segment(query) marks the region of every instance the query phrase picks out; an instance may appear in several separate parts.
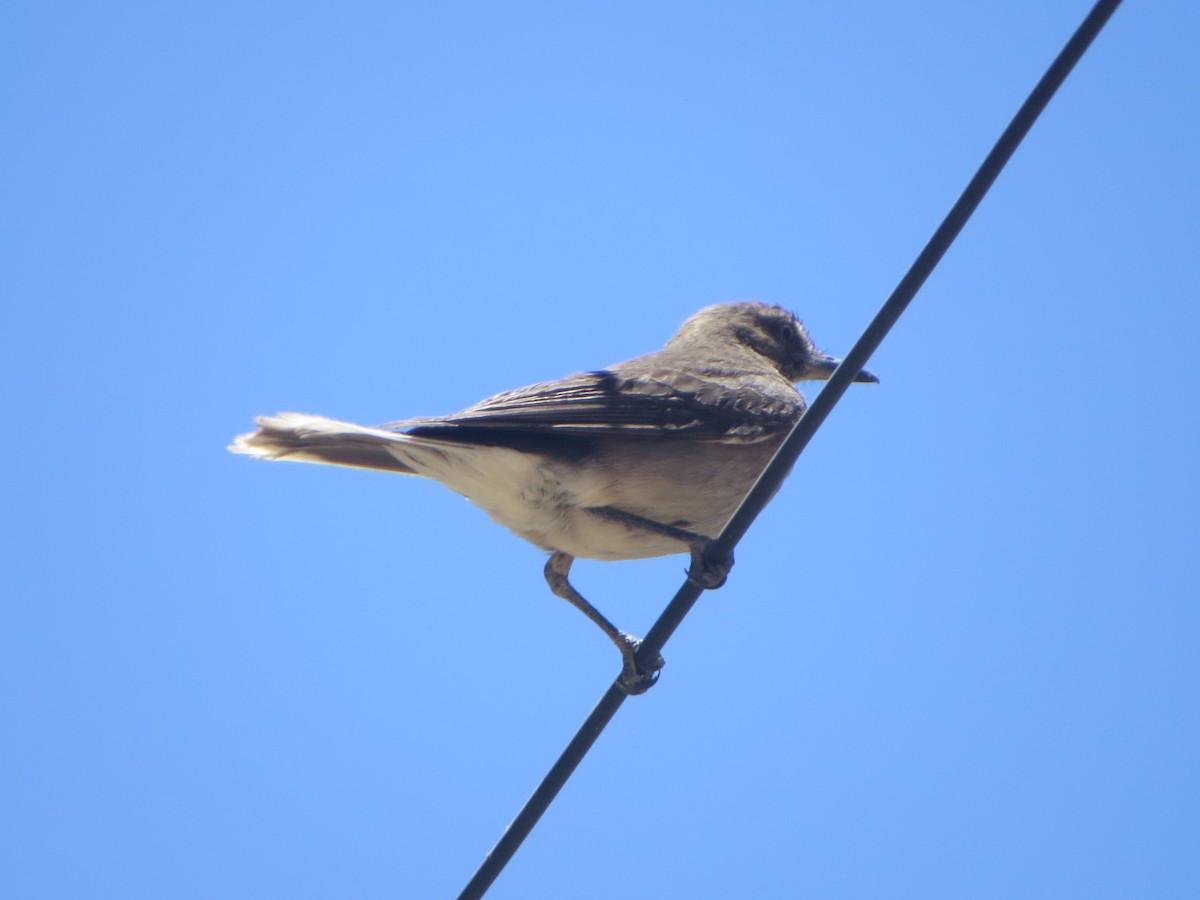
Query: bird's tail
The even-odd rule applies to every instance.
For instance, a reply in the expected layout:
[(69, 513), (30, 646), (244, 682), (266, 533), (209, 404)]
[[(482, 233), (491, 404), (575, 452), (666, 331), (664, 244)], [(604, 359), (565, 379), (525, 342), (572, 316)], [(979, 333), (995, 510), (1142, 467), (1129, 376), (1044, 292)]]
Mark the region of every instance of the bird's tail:
[(245, 454), (262, 459), (298, 461), (417, 474), (389, 451), (389, 447), (410, 440), (402, 433), (356, 425), (319, 416), (294, 413), (281, 413), (276, 415), (257, 418), (258, 430), (237, 437), (228, 449), (233, 452)]

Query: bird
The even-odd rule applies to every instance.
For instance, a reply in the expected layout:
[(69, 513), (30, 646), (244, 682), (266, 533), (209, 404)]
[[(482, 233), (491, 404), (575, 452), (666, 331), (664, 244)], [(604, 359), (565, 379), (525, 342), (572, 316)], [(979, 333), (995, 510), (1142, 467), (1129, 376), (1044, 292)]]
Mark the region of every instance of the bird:
[[(754, 300), (709, 305), (688, 318), (660, 350), (603, 368), (496, 394), (450, 416), (407, 419), (370, 427), (313, 415), (287, 412), (256, 418), (257, 430), (236, 437), (228, 450), (261, 459), (298, 461), (386, 471), (431, 478), (470, 500), (498, 523), (550, 554), (543, 571), (549, 588), (594, 621), (621, 652), (622, 670), (616, 682), (627, 694), (642, 694), (658, 679), (662, 656), (640, 666), (635, 658), (640, 639), (618, 629), (571, 585), (569, 575), (574, 559), (627, 560), (690, 552), (689, 580), (707, 590), (723, 585), (734, 559), (713, 553), (713, 542), (807, 406), (796, 382), (828, 379), (841, 361), (817, 349), (800, 319), (782, 307)], [(878, 383), (878, 377), (863, 369), (854, 381)]]

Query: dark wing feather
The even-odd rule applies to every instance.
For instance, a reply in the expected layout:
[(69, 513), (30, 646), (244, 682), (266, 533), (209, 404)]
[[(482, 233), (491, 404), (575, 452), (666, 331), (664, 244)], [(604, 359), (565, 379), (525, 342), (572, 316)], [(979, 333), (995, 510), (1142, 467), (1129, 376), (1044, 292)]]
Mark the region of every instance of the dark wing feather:
[(732, 438), (753, 439), (790, 428), (804, 408), (803, 398), (790, 386), (768, 378), (739, 378), (736, 392), (720, 380), (675, 370), (661, 370), (624, 377), (610, 370), (601, 370), (498, 394), (456, 414), (442, 418), (396, 423), (391, 427), (448, 434), (457, 429), (514, 431), (596, 437), (601, 435), (656, 436), (675, 434), (704, 438)]

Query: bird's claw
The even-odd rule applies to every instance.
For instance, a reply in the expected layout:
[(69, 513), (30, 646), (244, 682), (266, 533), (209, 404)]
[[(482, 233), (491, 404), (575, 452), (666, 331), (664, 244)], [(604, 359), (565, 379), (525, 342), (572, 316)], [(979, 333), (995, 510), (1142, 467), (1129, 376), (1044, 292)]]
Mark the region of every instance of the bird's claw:
[(692, 561), (687, 573), (688, 580), (707, 590), (721, 587), (725, 582), (734, 563), (732, 551), (719, 555), (714, 552), (714, 542), (709, 539), (692, 547)]
[(657, 682), (660, 671), (665, 664), (664, 658), (659, 654), (644, 667), (637, 664), (636, 653), (642, 642), (638, 638), (622, 633), (627, 648), (622, 651), (623, 664), (622, 673), (617, 679), (617, 685), (628, 695), (639, 695), (645, 693)]

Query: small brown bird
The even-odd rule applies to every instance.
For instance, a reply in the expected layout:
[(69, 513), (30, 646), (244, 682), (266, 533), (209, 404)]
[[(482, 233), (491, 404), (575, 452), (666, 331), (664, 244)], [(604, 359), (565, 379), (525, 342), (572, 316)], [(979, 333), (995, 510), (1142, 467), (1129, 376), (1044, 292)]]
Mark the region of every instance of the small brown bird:
[[(616, 628), (572, 587), (567, 577), (574, 558), (622, 560), (691, 552), (690, 579), (707, 589), (722, 585), (733, 559), (712, 559), (708, 549), (807, 405), (793, 382), (828, 379), (840, 361), (817, 350), (800, 321), (785, 309), (753, 301), (708, 306), (688, 319), (662, 350), (605, 368), (498, 394), (451, 416), (400, 421), (372, 428), (311, 415), (287, 413), (257, 419), (258, 430), (236, 438), (230, 450), (266, 459), (282, 459), (383, 470), (432, 478), (469, 499), (502, 525), (551, 554), (544, 573), (551, 590), (589, 616), (621, 650), (624, 668), (618, 682), (630, 693), (641, 693), (654, 683), (661, 659), (647, 672), (634, 662), (638, 640)], [(878, 382), (877, 377), (863, 370), (855, 381)]]

